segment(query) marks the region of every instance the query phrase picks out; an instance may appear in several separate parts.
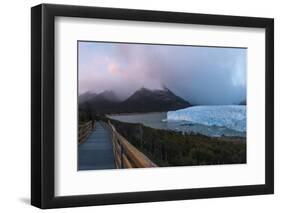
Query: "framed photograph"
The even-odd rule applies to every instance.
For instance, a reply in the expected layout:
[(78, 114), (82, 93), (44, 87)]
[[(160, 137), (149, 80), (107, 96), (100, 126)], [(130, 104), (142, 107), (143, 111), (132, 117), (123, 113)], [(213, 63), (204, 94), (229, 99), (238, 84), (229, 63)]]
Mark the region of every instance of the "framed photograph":
[(269, 194), (274, 193), (274, 20), (270, 18), (245, 17), (156, 11), (42, 4), (31, 8), (32, 92), (31, 189), (31, 204), (40, 208), (52, 208), (174, 200)]

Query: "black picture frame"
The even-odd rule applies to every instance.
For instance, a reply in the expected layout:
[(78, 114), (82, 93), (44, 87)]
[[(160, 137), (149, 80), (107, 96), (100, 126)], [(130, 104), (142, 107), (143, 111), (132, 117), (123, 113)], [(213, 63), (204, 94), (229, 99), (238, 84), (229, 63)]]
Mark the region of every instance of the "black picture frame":
[[(140, 10), (119, 9), (96, 7), (74, 6), (46, 4), (42, 4), (31, 8), (31, 11), (31, 114), (31, 204), (37, 207), (45, 209), (50, 208), (69, 207), (114, 204), (145, 202), (163, 201), (189, 199), (206, 198), (268, 194), (274, 193), (274, 20), (270, 18), (263, 18), (217, 15)], [(265, 184), (258, 185), (230, 186), (209, 188), (185, 189), (122, 193), (63, 196), (57, 197), (54, 195), (55, 183), (54, 157), (55, 107), (55, 87), (54, 62), (55, 58), (54, 33), (54, 21), (57, 16), (70, 17), (93, 18), (138, 21), (191, 24), (229, 26), (260, 28), (264, 28), (266, 33), (265, 63), (266, 107), (266, 120), (265, 153)]]

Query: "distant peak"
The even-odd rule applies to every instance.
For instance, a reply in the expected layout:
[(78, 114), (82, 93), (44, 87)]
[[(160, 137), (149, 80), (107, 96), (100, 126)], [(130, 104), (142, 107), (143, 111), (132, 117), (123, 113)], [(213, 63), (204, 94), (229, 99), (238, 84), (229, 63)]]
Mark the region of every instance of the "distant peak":
[(171, 90), (164, 84), (161, 85), (162, 89), (162, 90), (169, 91)]
[(141, 90), (146, 91), (150, 89), (143, 87), (142, 87), (138, 90), (143, 91)]
[(97, 94), (91, 91), (86, 91), (88, 92), (85, 92), (79, 95), (78, 100), (79, 98), (79, 103), (82, 103), (88, 101), (96, 96), (97, 96)]
[(158, 89), (159, 88), (155, 89), (157, 88), (153, 89), (147, 88), (143, 86), (144, 87), (139, 88), (141, 89), (136, 90), (136, 92), (141, 91), (145, 92), (150, 91), (150, 92), (165, 91), (170, 92), (171, 91), (168, 87), (164, 86), (162, 86), (162, 87)]
[(79, 94), (79, 96), (88, 95), (92, 95), (97, 94), (92, 91), (86, 91), (86, 92)]
[(114, 91), (110, 90), (104, 90), (104, 91), (98, 94), (97, 97), (101, 98), (102, 99), (113, 101), (120, 101), (119, 98)]
[(110, 94), (111, 95), (115, 93), (111, 90), (105, 90), (99, 94)]

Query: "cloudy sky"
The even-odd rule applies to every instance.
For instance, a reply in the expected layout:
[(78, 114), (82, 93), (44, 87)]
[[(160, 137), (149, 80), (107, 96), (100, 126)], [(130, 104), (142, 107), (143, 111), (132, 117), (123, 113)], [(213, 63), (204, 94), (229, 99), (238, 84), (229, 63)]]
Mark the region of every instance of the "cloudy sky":
[(161, 89), (164, 85), (181, 97), (194, 104), (228, 104), (239, 103), (246, 98), (247, 49), (239, 48), (196, 47), (192, 46), (154, 45), (115, 43), (90, 42), (78, 42), (78, 52), (79, 94), (89, 91), (97, 93), (107, 90), (113, 90), (122, 98), (126, 98), (139, 88), (144, 87), (151, 89)]

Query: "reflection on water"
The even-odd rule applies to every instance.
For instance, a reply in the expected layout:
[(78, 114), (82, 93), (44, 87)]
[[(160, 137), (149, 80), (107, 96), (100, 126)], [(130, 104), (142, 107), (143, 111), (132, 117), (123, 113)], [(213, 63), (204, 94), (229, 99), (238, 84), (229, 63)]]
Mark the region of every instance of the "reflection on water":
[(199, 133), (204, 135), (213, 136), (223, 136), (221, 135), (230, 136), (235, 136), (246, 137), (246, 132), (241, 132), (226, 128), (227, 127), (212, 126), (208, 126), (200, 124), (190, 122), (186, 121), (167, 121), (167, 113), (165, 112), (157, 112), (155, 113), (144, 113), (132, 114), (112, 115), (108, 115), (110, 118), (121, 121), (129, 123), (141, 123), (146, 126), (158, 129), (167, 129), (171, 130), (184, 132), (189, 133)]

